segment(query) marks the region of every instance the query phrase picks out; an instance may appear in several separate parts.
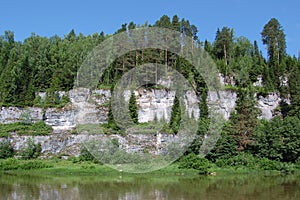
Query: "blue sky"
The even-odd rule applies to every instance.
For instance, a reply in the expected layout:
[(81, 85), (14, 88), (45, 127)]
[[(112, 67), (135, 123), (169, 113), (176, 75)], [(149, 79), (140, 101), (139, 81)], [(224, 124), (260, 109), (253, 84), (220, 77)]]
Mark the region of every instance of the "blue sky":
[(132, 21), (141, 24), (147, 21), (152, 24), (165, 13), (171, 17), (176, 14), (181, 18), (187, 19), (198, 27), (200, 40), (208, 39), (210, 41), (214, 40), (217, 28), (225, 26), (234, 28), (235, 36), (244, 36), (252, 41), (257, 40), (265, 56), (266, 49), (261, 43), (261, 37), (260, 33), (267, 22), (273, 17), (277, 18), (285, 30), (287, 45), (287, 52), (291, 55), (297, 55), (300, 48), (300, 0), (225, 0), (150, 0), (108, 0), (104, 1), (98, 0), (50, 0), (46, 1), (38, 0), (7, 0), (0, 3), (0, 33), (2, 36), (5, 30), (12, 30), (15, 34), (15, 39), (21, 41), (33, 32), (42, 36), (50, 36), (57, 35), (62, 36), (74, 28), (76, 33), (90, 34), (103, 31), (107, 34), (113, 33), (124, 23)]

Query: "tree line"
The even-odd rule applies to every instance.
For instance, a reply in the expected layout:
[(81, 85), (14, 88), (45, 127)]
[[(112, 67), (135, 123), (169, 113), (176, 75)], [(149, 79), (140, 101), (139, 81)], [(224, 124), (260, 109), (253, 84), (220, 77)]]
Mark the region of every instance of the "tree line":
[[(227, 82), (233, 77), (236, 85), (228, 87), (237, 91), (238, 95), (237, 105), (223, 131), (223, 137), (218, 142), (217, 146), (208, 156), (212, 161), (218, 157), (236, 156), (239, 152), (245, 152), (270, 159), (289, 162), (296, 162), (300, 154), (300, 122), (300, 60), (286, 53), (286, 45), (284, 29), (275, 17), (268, 21), (258, 35), (267, 49), (267, 57), (264, 57), (256, 41), (251, 41), (243, 36), (236, 36), (233, 28), (225, 27), (217, 29), (214, 41), (200, 40), (198, 36), (198, 28), (187, 20), (176, 15), (171, 17), (164, 15), (152, 25), (147, 23), (139, 25), (132, 22), (123, 24), (114, 34), (142, 27), (162, 27), (175, 30), (192, 39), (195, 48), (202, 48), (207, 51), (214, 60), (219, 70), (224, 76)], [(43, 37), (33, 34), (22, 42), (14, 40), (14, 32), (5, 30), (4, 35), (0, 37), (0, 106), (18, 106), (23, 107), (36, 105), (40, 101), (37, 92), (48, 92), (49, 107), (58, 104), (55, 100), (57, 91), (67, 91), (73, 88), (77, 71), (89, 52), (103, 41), (111, 36), (102, 32), (89, 35), (77, 34), (72, 30), (64, 36)], [(99, 87), (104, 85), (111, 87), (117, 82), (124, 73), (137, 66), (146, 63), (155, 63), (170, 66), (177, 70), (193, 84), (202, 100), (200, 106), (202, 114), (199, 121), (199, 135), (204, 134), (209, 124), (206, 101), (207, 89), (202, 77), (192, 65), (184, 59), (167, 50), (157, 49), (144, 49), (130, 52), (115, 60), (107, 69), (99, 81)], [(277, 110), (279, 115), (270, 121), (258, 120), (257, 116), (259, 112), (255, 107), (256, 102), (253, 94), (265, 95), (269, 92), (279, 92), (282, 97), (290, 100), (291, 104), (281, 103)], [(170, 127), (176, 132), (178, 128), (179, 110), (174, 109), (171, 117)], [(258, 76), (262, 76), (263, 86), (259, 87), (252, 86)], [(136, 122), (137, 116), (133, 111), (137, 107), (130, 107), (132, 115)], [(189, 151), (196, 151), (199, 147), (193, 145)], [(130, 102), (134, 102), (133, 96)], [(287, 84), (283, 83), (286, 78)], [(113, 120), (112, 115), (109, 120)]]

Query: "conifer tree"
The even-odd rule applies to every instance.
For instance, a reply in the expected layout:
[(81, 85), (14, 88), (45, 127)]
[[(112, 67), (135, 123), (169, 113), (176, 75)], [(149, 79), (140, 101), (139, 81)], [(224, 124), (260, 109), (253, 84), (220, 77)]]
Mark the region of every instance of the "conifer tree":
[(138, 108), (135, 95), (133, 90), (131, 93), (131, 95), (129, 101), (129, 113), (132, 120), (136, 125), (138, 122)]

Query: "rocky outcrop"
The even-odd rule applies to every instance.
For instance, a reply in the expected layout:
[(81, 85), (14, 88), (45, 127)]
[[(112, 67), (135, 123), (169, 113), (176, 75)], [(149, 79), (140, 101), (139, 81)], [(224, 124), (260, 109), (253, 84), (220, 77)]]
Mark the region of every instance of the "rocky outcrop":
[[(10, 123), (29, 120), (31, 122), (42, 120), (47, 124), (53, 127), (53, 134), (46, 136), (38, 136), (32, 137), (35, 143), (41, 143), (43, 154), (66, 154), (75, 156), (79, 155), (82, 143), (88, 139), (110, 139), (117, 139), (121, 145), (125, 147), (127, 152), (139, 152), (145, 149), (151, 153), (159, 153), (166, 142), (174, 140), (176, 136), (158, 133), (156, 134), (134, 134), (130, 132), (125, 136), (100, 134), (91, 136), (82, 132), (75, 134), (71, 134), (72, 130), (76, 125), (85, 124), (99, 124), (107, 122), (108, 112), (108, 106), (111, 95), (110, 90), (97, 90), (91, 91), (87, 89), (76, 89), (60, 95), (68, 95), (71, 103), (62, 108), (48, 108), (44, 110), (40, 108), (30, 108), (2, 107), (0, 111), (0, 123)], [(138, 106), (139, 122), (149, 122), (155, 119), (169, 121), (175, 96), (175, 91), (152, 89), (140, 89), (135, 91)], [(231, 111), (232, 113), (236, 105), (237, 95), (236, 91), (227, 90), (218, 92), (209, 91), (207, 97), (207, 103), (209, 108), (214, 107), (225, 119), (229, 119)], [(277, 113), (274, 113), (282, 100), (289, 104), (289, 101), (281, 98), (279, 94), (275, 93), (271, 93), (266, 96), (257, 96), (257, 107), (262, 111), (258, 118), (270, 120)], [(189, 117), (196, 117), (200, 115), (199, 105), (199, 101), (195, 93), (187, 90), (183, 98)], [(10, 137), (8, 138), (16, 150), (20, 150), (26, 147), (27, 141), (32, 136), (20, 136), (15, 133), (11, 133)], [(129, 90), (125, 96), (125, 101), (129, 101), (130, 95)], [(7, 140), (4, 138), (0, 138), (0, 140)]]
[(263, 79), (262, 75), (260, 75), (257, 77), (257, 81), (253, 83), (253, 86), (259, 87), (263, 87)]
[(24, 121), (29, 122), (27, 121), (34, 122), (44, 119), (43, 118), (42, 109), (33, 107), (29, 108), (8, 107), (3, 107), (1, 108), (0, 109), (0, 124), (4, 124), (18, 122)]
[(229, 90), (225, 90), (227, 91), (219, 91), (218, 93), (214, 91), (212, 91), (208, 92), (207, 99), (207, 103), (209, 108), (213, 107), (212, 106), (212, 105), (216, 105), (217, 112), (221, 114), (224, 118), (228, 120), (230, 116), (230, 113), (234, 110), (236, 103), (237, 97), (237, 93), (233, 91)]
[[(6, 107), (2, 107), (0, 110), (0, 123), (4, 124), (9, 123), (18, 122), (26, 120), (32, 122), (43, 120), (55, 129), (60, 129), (64, 130), (74, 128), (76, 124), (84, 124), (88, 123), (95, 124), (107, 123), (108, 106), (111, 95), (110, 90), (103, 90), (75, 89), (77, 90), (72, 90), (67, 93), (60, 93), (60, 95), (68, 95), (70, 99), (71, 103), (63, 108), (49, 108), (45, 109), (32, 107), (28, 108)], [(170, 119), (175, 93), (174, 91), (153, 89), (140, 89), (135, 91), (137, 102), (139, 108), (138, 112), (139, 122), (147, 122), (152, 121), (155, 119), (169, 121)], [(237, 96), (236, 92), (229, 90), (217, 92), (212, 91), (208, 92), (207, 101), (208, 106), (217, 105), (217, 110), (225, 119), (229, 119), (231, 113), (234, 109), (236, 104)], [(282, 100), (289, 104), (289, 101), (280, 97), (278, 93), (271, 93), (264, 97), (262, 96), (257, 96), (257, 106), (261, 111), (259, 118), (263, 118), (269, 120), (275, 115), (274, 111), (279, 105)], [(184, 96), (184, 101), (189, 117), (193, 117), (197, 118), (200, 114), (199, 105), (199, 100), (193, 91), (187, 91)], [(125, 95), (125, 100), (128, 101), (130, 96), (129, 90)]]
[(66, 130), (67, 129), (74, 128), (75, 126), (75, 111), (72, 109), (62, 109), (48, 108), (50, 109), (46, 109), (44, 116), (44, 119), (43, 119), (47, 125), (49, 125), (53, 127), (53, 129), (62, 129)]
[[(138, 112), (138, 118), (139, 122), (147, 122), (152, 121), (155, 119), (159, 120), (163, 120), (167, 122), (170, 120), (172, 108), (175, 96), (175, 91), (164, 90), (152, 89), (140, 89), (134, 92), (137, 100), (137, 104), (139, 109)], [(191, 91), (187, 91), (184, 96), (183, 100), (186, 106), (185, 110), (188, 112), (188, 116), (197, 119), (200, 113), (199, 106), (199, 101), (195, 93)], [(129, 91), (125, 93), (125, 101), (129, 102), (130, 93)]]
[(147, 122), (152, 121), (155, 119), (160, 120), (164, 120), (168, 121), (170, 120), (173, 103), (175, 96), (175, 92), (173, 91), (161, 90), (151, 90), (141, 89), (137, 91), (137, 104), (139, 108), (138, 113), (138, 118), (139, 122)]
[(283, 98), (277, 93), (270, 93), (266, 96), (258, 96), (257, 99), (257, 106), (261, 112), (259, 116), (257, 117), (260, 119), (265, 119), (269, 120), (273, 118), (273, 117), (277, 115), (276, 110), (276, 108), (281, 104), (279, 103), (283, 102), (287, 104), (290, 104), (290, 100), (288, 99)]
[(12, 145), (16, 151), (21, 151), (27, 147), (28, 140), (33, 140), (34, 144), (40, 143), (42, 148), (42, 153), (45, 155), (53, 155), (64, 154), (74, 156), (79, 156), (82, 147), (85, 142), (94, 141), (102, 141), (116, 139), (122, 149), (129, 153), (141, 153), (146, 151), (152, 154), (161, 154), (165, 146), (179, 137), (174, 135), (168, 134), (133, 134), (129, 133), (124, 136), (118, 135), (110, 135), (100, 134), (96, 135), (82, 134), (73, 134), (69, 131), (57, 131), (56, 133), (46, 136), (20, 136), (14, 133), (11, 133), (8, 139), (4, 138), (0, 138), (0, 142), (8, 140)]
[(71, 104), (68, 105), (61, 109), (53, 108), (46, 109), (45, 113), (44, 118), (45, 123), (51, 126), (55, 129), (61, 129), (65, 130), (74, 128), (78, 124), (87, 124), (85, 123), (94, 124), (101, 124), (107, 122), (108, 109), (107, 105), (110, 99), (110, 90), (97, 90), (91, 91), (85, 88), (76, 89), (72, 90), (68, 93)]

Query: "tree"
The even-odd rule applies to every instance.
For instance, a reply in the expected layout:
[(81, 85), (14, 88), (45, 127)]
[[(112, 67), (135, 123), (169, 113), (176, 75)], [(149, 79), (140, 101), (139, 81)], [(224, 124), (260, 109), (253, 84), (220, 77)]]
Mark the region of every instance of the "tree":
[(280, 82), (279, 77), (283, 77), (284, 75), (285, 66), (283, 61), (286, 55), (286, 46), (285, 35), (282, 27), (277, 19), (273, 18), (264, 26), (262, 33), (261, 31), (262, 38), (262, 42), (267, 46), (268, 62), (268, 68), (269, 66), (268, 74), (264, 75), (269, 77), (275, 89), (276, 88), (280, 88)]
[(294, 162), (298, 159), (300, 155), (300, 151), (299, 147), (300, 143), (299, 137), (300, 131), (300, 120), (295, 117), (291, 117), (287, 117), (283, 119), (279, 117), (275, 117), (270, 121), (263, 121), (259, 123), (253, 137), (254, 142), (250, 145), (249, 150), (251, 150), (251, 153), (258, 157), (287, 162)]
[(289, 77), (289, 87), (291, 98), (291, 110), (288, 115), (297, 116), (300, 118), (300, 70), (296, 63), (295, 63), (291, 65), (291, 69), (292, 67)]
[(134, 91), (132, 91), (131, 94), (129, 101), (129, 113), (132, 120), (136, 125), (138, 122), (138, 109), (136, 101), (136, 97), (135, 96)]
[(9, 158), (14, 156), (14, 150), (10, 142), (8, 141), (1, 141), (0, 144), (0, 159), (4, 159)]
[(169, 127), (172, 131), (173, 133), (177, 134), (179, 130), (180, 126), (181, 114), (180, 104), (179, 100), (177, 96), (175, 96), (174, 101), (172, 108), (170, 120)]
[(180, 26), (179, 17), (176, 15), (174, 15), (172, 19), (172, 24), (171, 22), (172, 28), (172, 29), (176, 31), (180, 31)]
[(226, 70), (225, 71), (225, 75), (227, 75), (227, 68), (231, 55), (232, 57), (233, 39), (233, 29), (231, 29), (227, 27), (223, 27), (221, 32), (219, 29), (217, 31), (213, 49), (214, 54), (217, 59), (224, 59), (225, 61)]
[(261, 31), (262, 40), (263, 44), (267, 45), (267, 50), (269, 61), (273, 66), (276, 62), (279, 65), (282, 58), (285, 56), (286, 52), (286, 46), (285, 35), (282, 27), (279, 22), (276, 18), (272, 18), (264, 27), (262, 33)]
[(238, 149), (239, 151), (243, 151), (247, 146), (249, 144), (252, 142), (252, 135), (254, 132), (257, 125), (257, 120), (258, 110), (255, 106), (254, 95), (254, 91), (252, 87), (244, 88), (246, 89), (239, 88), (238, 95), (238, 99), (236, 103), (236, 113), (231, 114), (232, 131), (235, 135), (238, 141), (239, 145)]

